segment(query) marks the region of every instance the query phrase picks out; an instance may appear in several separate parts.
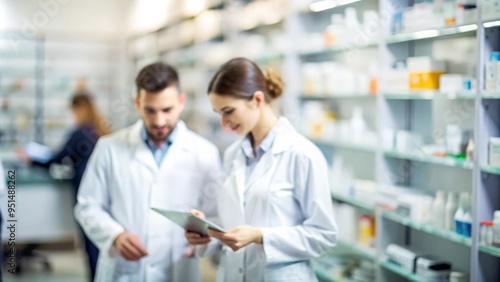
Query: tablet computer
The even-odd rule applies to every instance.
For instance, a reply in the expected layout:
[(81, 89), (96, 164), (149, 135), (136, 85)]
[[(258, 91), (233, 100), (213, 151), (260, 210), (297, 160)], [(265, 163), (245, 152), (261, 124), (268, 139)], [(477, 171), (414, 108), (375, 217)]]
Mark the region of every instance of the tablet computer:
[(52, 157), (52, 152), (50, 148), (44, 145), (34, 142), (29, 142), (24, 145), (24, 150), (30, 159), (43, 163), (45, 163), (49, 161)]
[(186, 230), (198, 233), (203, 236), (208, 236), (208, 228), (221, 232), (226, 233), (224, 229), (217, 225), (207, 220), (201, 218), (189, 212), (178, 211), (168, 210), (157, 208), (152, 207), (151, 209), (156, 212), (167, 218), (181, 227)]

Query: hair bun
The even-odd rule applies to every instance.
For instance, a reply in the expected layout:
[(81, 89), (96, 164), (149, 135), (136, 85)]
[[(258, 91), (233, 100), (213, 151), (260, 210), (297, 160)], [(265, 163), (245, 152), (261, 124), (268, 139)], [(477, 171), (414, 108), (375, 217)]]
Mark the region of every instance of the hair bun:
[(279, 73), (273, 69), (266, 69), (266, 77), (265, 75), (266, 81), (267, 91), (269, 95), (273, 100), (278, 98), (282, 95), (284, 87), (284, 83)]

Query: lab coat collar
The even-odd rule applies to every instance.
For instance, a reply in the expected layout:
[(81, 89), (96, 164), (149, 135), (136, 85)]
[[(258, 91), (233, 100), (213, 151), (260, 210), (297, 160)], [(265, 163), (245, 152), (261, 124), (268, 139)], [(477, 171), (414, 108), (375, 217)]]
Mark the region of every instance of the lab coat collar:
[[(143, 121), (139, 119), (132, 127), (130, 133), (129, 139), (129, 143), (133, 151), (135, 158), (136, 159), (146, 165), (150, 170), (155, 171), (159, 169), (157, 164), (150, 150), (147, 145), (144, 141), (141, 135), (141, 130), (144, 125)], [(187, 134), (188, 130), (184, 122), (179, 120), (176, 126), (176, 142), (172, 143), (171, 148), (170, 146), (169, 151), (173, 150), (175, 153), (175, 150), (180, 149), (185, 151), (189, 150), (191, 144), (191, 140)], [(167, 158), (167, 155), (163, 160), (164, 162)], [(168, 155), (172, 155), (171, 151)]]
[[(271, 148), (272, 155), (270, 154), (264, 154), (262, 158), (256, 166), (252, 174), (247, 181), (246, 170), (246, 158), (243, 150), (237, 149), (235, 157), (232, 164), (233, 168), (232, 170), (236, 180), (236, 196), (238, 199), (242, 212), (244, 208), (243, 200), (245, 191), (255, 183), (259, 178), (263, 174), (271, 168), (274, 163), (274, 158), (271, 156), (287, 151), (292, 146), (295, 130), (286, 118), (281, 117), (278, 122), (276, 130), (276, 136)], [(237, 148), (241, 148), (241, 141), (237, 147)]]
[(278, 122), (276, 126), (277, 126), (276, 131), (276, 136), (272, 146), (272, 150), (273, 154), (278, 154), (283, 152), (287, 150), (292, 146), (293, 142), (293, 137), (296, 132), (294, 128), (290, 123), (286, 117), (280, 117)]
[[(175, 136), (172, 141), (176, 141), (178, 142), (172, 142), (172, 146), (175, 143), (175, 144), (185, 149), (190, 149), (190, 140), (186, 139), (186, 134), (188, 130), (186, 124), (181, 120), (179, 120), (175, 128)], [(142, 120), (138, 120), (132, 127), (130, 136), (129, 141), (131, 146), (137, 147), (141, 143), (145, 143), (141, 135), (141, 131), (144, 126), (144, 122)]]

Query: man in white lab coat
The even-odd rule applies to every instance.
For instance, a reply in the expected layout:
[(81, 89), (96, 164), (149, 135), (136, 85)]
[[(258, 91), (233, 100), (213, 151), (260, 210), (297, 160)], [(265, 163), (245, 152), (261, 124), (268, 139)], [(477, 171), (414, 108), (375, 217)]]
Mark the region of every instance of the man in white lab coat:
[(185, 105), (186, 95), (181, 92), (177, 72), (171, 67), (161, 62), (145, 66), (136, 77), (137, 93), (135, 104), (142, 119), (131, 126), (99, 140), (90, 159), (80, 187), (75, 212), (75, 216), (88, 236), (101, 250), (97, 268), (96, 281), (180, 281), (200, 281), (200, 274), (197, 259), (189, 258), (191, 250), (184, 236), (184, 230), (152, 210), (151, 207), (188, 211), (193, 208), (199, 208), (215, 216), (216, 178), (220, 169), (219, 153), (216, 146), (189, 130), (179, 117)]

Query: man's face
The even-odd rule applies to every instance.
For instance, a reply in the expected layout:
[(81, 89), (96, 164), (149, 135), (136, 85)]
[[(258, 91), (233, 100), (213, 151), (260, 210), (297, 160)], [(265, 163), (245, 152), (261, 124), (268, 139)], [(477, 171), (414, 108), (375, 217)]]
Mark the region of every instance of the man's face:
[(175, 85), (166, 88), (158, 92), (148, 92), (142, 88), (139, 93), (139, 94), (135, 99), (135, 105), (141, 116), (144, 122), (147, 133), (152, 140), (156, 143), (161, 143), (165, 141), (174, 128), (185, 106), (186, 96), (184, 93), (180, 93)]

